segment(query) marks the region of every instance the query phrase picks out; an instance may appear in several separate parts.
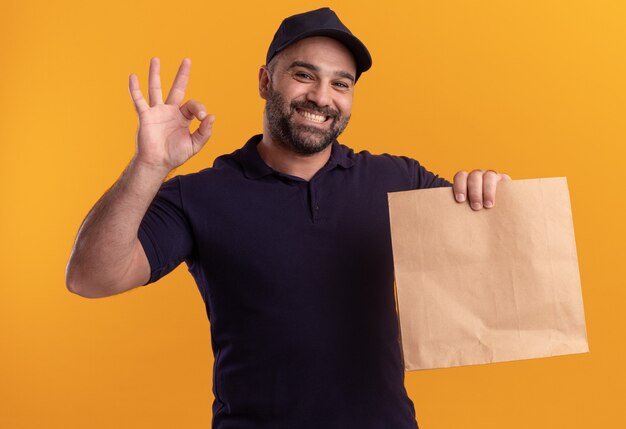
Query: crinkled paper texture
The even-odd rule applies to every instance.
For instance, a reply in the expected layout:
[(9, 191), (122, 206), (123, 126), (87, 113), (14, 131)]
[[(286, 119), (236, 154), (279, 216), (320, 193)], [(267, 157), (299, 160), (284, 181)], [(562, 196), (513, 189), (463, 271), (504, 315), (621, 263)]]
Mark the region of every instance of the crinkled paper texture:
[(498, 183), (495, 208), (473, 211), (468, 204), (455, 203), (451, 188), (428, 189), (388, 193), (396, 282), (397, 301), (405, 370), (412, 370), (460, 366), (588, 352), (588, 347), (572, 217), (566, 178), (518, 180)]

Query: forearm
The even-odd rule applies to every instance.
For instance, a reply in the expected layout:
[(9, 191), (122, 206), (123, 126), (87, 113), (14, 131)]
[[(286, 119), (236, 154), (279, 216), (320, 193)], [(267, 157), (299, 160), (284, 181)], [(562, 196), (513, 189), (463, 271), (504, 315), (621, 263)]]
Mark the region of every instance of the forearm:
[(168, 172), (146, 166), (133, 159), (116, 183), (103, 195), (90, 211), (79, 229), (67, 267), (66, 280), (68, 288), (73, 292), (88, 295), (108, 295), (114, 292), (124, 279), (136, 256), (135, 248), (138, 244), (137, 233), (142, 219)]

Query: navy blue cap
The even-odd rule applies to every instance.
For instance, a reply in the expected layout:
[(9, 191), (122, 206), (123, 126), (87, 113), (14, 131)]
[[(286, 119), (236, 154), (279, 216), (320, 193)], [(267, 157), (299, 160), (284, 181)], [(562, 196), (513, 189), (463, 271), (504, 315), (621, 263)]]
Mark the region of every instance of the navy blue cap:
[(351, 51), (356, 63), (356, 72), (355, 81), (359, 79), (360, 74), (370, 68), (372, 64), (372, 60), (369, 52), (363, 43), (351, 33), (349, 29), (341, 22), (335, 12), (326, 7), (315, 10), (291, 16), (284, 19), (276, 32), (267, 52), (266, 61), (267, 65), (276, 54), (290, 45), (304, 38), (315, 36), (325, 36), (335, 39), (345, 45)]

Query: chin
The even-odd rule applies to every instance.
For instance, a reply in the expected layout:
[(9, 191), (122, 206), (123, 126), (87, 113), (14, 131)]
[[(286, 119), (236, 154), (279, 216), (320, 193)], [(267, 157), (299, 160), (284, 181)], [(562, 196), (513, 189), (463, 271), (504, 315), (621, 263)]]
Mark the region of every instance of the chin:
[(299, 141), (290, 141), (284, 144), (291, 150), (296, 153), (301, 155), (310, 156), (321, 152), (329, 146), (333, 142), (322, 142), (324, 143), (306, 141), (301, 140)]

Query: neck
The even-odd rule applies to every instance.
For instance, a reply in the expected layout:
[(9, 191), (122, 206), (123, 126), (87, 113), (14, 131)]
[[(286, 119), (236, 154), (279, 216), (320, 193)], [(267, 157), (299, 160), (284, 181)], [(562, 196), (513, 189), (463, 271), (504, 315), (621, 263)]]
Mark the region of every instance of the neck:
[(257, 146), (258, 153), (265, 163), (273, 169), (282, 173), (301, 178), (308, 181), (326, 164), (330, 157), (332, 149), (332, 145), (330, 145), (320, 152), (312, 155), (301, 155), (293, 152), (280, 143), (274, 140), (266, 129), (261, 140)]

